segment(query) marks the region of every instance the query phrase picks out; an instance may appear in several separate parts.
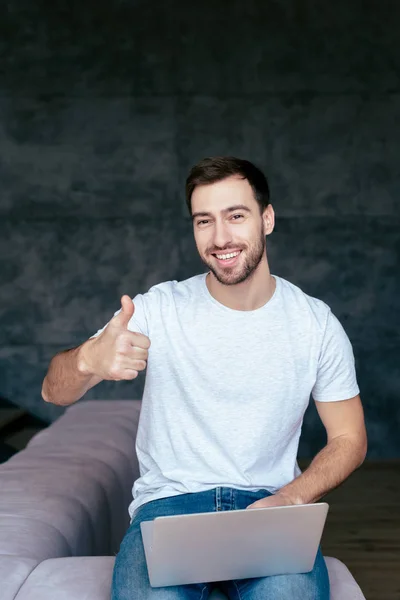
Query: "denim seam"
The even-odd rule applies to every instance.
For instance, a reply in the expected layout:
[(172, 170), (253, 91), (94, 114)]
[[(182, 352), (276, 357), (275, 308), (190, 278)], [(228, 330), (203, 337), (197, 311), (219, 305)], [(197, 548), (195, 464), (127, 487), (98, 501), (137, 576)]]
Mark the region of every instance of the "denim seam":
[(207, 589), (207, 585), (205, 585), (202, 590), (201, 593), (200, 600), (202, 600), (203, 596), (204, 590)]
[(233, 583), (236, 589), (238, 596), (239, 600), (242, 600), (241, 597), (239, 588), (235, 580), (233, 580)]

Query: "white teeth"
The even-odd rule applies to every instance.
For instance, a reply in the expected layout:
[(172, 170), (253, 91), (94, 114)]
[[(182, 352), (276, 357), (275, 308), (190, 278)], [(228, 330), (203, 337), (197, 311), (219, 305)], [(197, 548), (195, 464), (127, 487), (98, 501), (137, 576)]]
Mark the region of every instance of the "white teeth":
[(240, 254), (240, 251), (236, 252), (227, 254), (221, 255), (216, 254), (217, 258), (220, 259), (227, 259), (232, 258)]

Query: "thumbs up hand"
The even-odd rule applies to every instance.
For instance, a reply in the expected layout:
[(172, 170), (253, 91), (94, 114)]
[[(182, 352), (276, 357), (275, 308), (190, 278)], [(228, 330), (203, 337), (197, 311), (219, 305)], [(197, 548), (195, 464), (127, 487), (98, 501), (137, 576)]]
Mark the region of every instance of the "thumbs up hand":
[(131, 380), (137, 377), (139, 371), (143, 371), (147, 367), (148, 351), (151, 342), (148, 337), (140, 333), (128, 331), (128, 324), (135, 311), (134, 303), (129, 296), (125, 295), (121, 298), (121, 311), (111, 319), (107, 326), (98, 337), (92, 339), (85, 349), (84, 357), (85, 371), (104, 380)]

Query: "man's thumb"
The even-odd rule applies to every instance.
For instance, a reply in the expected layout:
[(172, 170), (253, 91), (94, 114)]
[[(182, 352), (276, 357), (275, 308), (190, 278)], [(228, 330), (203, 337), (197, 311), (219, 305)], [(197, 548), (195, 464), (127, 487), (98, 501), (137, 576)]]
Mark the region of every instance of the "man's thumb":
[(127, 327), (129, 321), (134, 313), (135, 308), (132, 299), (127, 295), (121, 296), (121, 312), (117, 315), (118, 323), (123, 326)]

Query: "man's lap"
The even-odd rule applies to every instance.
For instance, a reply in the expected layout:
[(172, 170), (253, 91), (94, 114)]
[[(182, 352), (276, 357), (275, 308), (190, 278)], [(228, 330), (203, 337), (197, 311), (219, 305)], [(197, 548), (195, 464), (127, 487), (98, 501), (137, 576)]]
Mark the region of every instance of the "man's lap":
[(233, 600), (284, 600), (300, 598), (304, 600), (329, 600), (329, 579), (324, 559), (319, 548), (313, 571), (305, 574), (284, 575), (228, 581), (226, 582), (194, 584), (154, 588), (150, 586), (140, 528), (140, 521), (151, 520), (158, 516), (204, 512), (245, 508), (251, 503), (270, 494), (265, 490), (250, 492), (225, 488), (218, 488), (223, 490), (222, 498), (225, 499), (225, 506), (221, 506), (221, 498), (217, 499), (215, 490), (169, 497), (149, 502), (139, 507), (134, 516), (131, 524), (125, 535), (116, 558), (113, 575), (111, 600), (139, 600), (160, 598), (167, 600), (206, 600), (213, 588), (217, 587)]
[(293, 600), (297, 599), (306, 600), (329, 600), (329, 579), (325, 561), (319, 548), (313, 570), (309, 573), (273, 576), (251, 579), (235, 580), (227, 582), (219, 582), (218, 587), (232, 600)]

